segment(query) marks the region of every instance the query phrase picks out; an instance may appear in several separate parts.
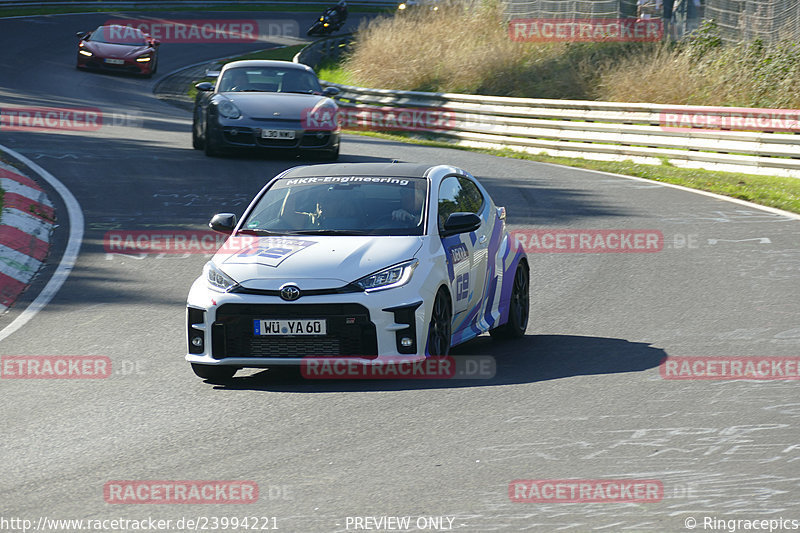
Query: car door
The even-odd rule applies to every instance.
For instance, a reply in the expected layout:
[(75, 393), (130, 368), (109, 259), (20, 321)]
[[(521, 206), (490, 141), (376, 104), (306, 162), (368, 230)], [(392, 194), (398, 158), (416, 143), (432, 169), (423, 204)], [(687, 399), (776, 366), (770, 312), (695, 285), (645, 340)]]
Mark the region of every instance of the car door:
[[(477, 231), (442, 237), (442, 245), (446, 255), (447, 264), (454, 304), (454, 325), (457, 330), (472, 322), (482, 299), (485, 281), (488, 239), (484, 222)], [(480, 215), (483, 205), (483, 198), (477, 186), (466, 177), (450, 176), (441, 181), (438, 198), (438, 224), (441, 231), (448, 216), (455, 212), (472, 212)]]

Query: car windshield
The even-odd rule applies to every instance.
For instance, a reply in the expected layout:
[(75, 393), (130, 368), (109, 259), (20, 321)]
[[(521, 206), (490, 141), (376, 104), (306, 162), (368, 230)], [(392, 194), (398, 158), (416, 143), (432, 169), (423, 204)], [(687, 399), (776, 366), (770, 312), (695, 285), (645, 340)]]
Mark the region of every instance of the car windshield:
[(273, 92), (310, 94), (323, 92), (318, 80), (314, 74), (305, 70), (290, 68), (262, 67), (239, 67), (226, 70), (222, 75), (219, 84), (219, 92)]
[(92, 32), (88, 40), (90, 41), (109, 44), (117, 44), (143, 46), (147, 44), (145, 37), (142, 31), (138, 29), (126, 26), (101, 26)]
[(261, 198), (242, 226), (242, 233), (294, 235), (423, 235), (428, 192), (427, 179), (371, 176), (333, 176), (329, 177), (285, 178), (276, 181)]

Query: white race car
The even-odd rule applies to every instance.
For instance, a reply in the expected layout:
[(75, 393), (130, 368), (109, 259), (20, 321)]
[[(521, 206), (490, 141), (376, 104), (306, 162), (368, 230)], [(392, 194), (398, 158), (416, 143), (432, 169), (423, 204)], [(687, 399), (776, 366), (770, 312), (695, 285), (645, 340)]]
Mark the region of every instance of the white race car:
[(493, 336), (519, 337), (525, 334), (529, 311), (529, 264), (521, 245), (511, 241), (505, 225), (505, 208), (497, 207), (485, 190), (472, 175), (456, 167), (397, 163), (353, 163), (294, 167), (276, 176), (256, 196), (239, 221), (231, 213), (216, 214), (208, 226), (230, 236), (191, 287), (187, 303), (188, 361), (197, 375), (214, 383), (232, 378), (238, 368), (302, 364), (305, 358), (332, 357), (357, 357), (367, 365), (400, 357), (412, 362), (448, 354), (449, 348), (489, 331)]

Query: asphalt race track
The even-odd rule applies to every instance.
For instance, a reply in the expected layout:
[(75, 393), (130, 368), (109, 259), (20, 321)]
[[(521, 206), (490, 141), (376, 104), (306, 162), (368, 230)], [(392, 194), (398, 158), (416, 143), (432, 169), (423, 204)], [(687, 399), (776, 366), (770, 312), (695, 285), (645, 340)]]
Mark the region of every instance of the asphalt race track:
[[(102, 239), (109, 230), (202, 230), (214, 212), (241, 211), (266, 180), (299, 161), (260, 157), (209, 158), (190, 147), (191, 114), (154, 98), (153, 85), (171, 71), (204, 60), (267, 47), (267, 43), (162, 44), (159, 72), (152, 80), (76, 71), (74, 32), (95, 27), (112, 16), (93, 14), (0, 20), (0, 106), (96, 107), (111, 121), (96, 131), (0, 131), (0, 143), (24, 155), (57, 177), (77, 198), (85, 218), (84, 239), (76, 266), (55, 298), (26, 325), (0, 342), (0, 355), (107, 355), (114, 369), (108, 379), (1, 379), (2, 429), (0, 468), (0, 518), (9, 519), (155, 519), (269, 517), (266, 524), (288, 532), (392, 530), (386, 517), (410, 517), (410, 531), (675, 531), (704, 530), (704, 520), (800, 520), (800, 399), (797, 380), (665, 380), (658, 366), (665, 357), (799, 357), (800, 341), (800, 226), (794, 218), (646, 181), (460, 151), (401, 144), (368, 137), (344, 136), (341, 161), (406, 161), (453, 164), (473, 172), (507, 211), (513, 229), (649, 230), (663, 233), (664, 249), (654, 253), (530, 253), (532, 314), (525, 339), (501, 343), (484, 336), (455, 350), (455, 354), (491, 356), (497, 364), (492, 379), (310, 381), (288, 371), (240, 371), (230, 386), (211, 385), (195, 377), (185, 360), (185, 297), (208, 257), (202, 254), (106, 254)], [(106, 503), (103, 486), (114, 480), (247, 480), (259, 485), (258, 501), (247, 504)], [(508, 486), (515, 480), (655, 480), (664, 492), (649, 501), (511, 501)], [(59, 227), (45, 274), (51, 274), (66, 244), (67, 217), (57, 195)], [(44, 275), (0, 322), (5, 328), (48, 279)], [(303, 32), (315, 15), (268, 13), (269, 17), (296, 20)], [(217, 18), (265, 18), (262, 13), (214, 13)]]

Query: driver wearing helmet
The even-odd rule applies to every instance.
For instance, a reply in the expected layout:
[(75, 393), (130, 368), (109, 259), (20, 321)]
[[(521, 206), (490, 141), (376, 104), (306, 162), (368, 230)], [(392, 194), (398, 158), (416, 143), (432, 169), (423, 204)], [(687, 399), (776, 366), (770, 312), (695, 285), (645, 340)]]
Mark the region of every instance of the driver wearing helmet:
[(338, 20), (343, 22), (347, 18), (348, 12), (347, 5), (345, 0), (341, 0), (332, 8)]

